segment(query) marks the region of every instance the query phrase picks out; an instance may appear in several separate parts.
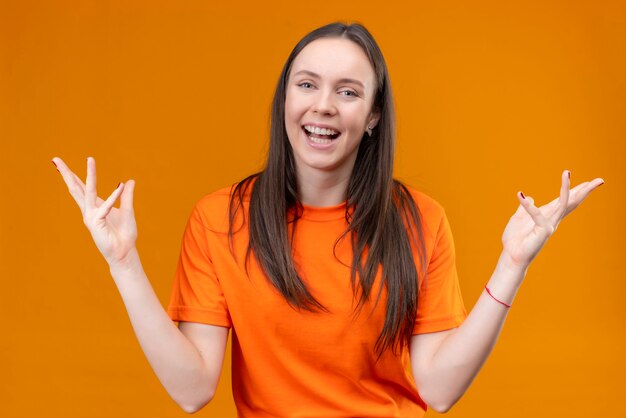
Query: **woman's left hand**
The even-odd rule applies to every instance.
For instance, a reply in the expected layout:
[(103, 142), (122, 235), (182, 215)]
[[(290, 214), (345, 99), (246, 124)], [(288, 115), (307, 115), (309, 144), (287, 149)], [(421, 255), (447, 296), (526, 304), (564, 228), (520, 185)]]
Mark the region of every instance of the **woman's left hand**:
[(604, 183), (603, 179), (599, 178), (578, 185), (570, 190), (570, 173), (567, 169), (562, 175), (562, 183), (559, 197), (549, 203), (538, 208), (534, 204), (532, 197), (525, 197), (521, 191), (517, 193), (520, 204), (519, 208), (511, 218), (505, 229), (502, 237), (503, 251), (508, 257), (510, 262), (515, 266), (525, 270), (549, 238), (556, 230), (560, 221), (583, 202), (590, 192)]

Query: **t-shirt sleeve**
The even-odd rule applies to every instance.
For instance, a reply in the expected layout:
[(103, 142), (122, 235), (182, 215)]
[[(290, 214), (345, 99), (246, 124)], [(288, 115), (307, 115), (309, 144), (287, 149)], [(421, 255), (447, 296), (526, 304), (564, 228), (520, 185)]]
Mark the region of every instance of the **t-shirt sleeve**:
[(450, 226), (442, 208), (441, 217), (434, 241), (434, 245), (428, 265), (426, 279), (422, 282), (418, 294), (418, 307), (416, 320), (412, 335), (446, 330), (459, 326), (467, 316), (460, 289), (456, 267), (454, 243)]
[(232, 325), (225, 297), (218, 277), (214, 269), (207, 237), (211, 232), (207, 227), (200, 208), (196, 205), (189, 219), (184, 233), (179, 261), (175, 274), (173, 288), (168, 309), (168, 314), (172, 320), (182, 322), (195, 322), (228, 327)]

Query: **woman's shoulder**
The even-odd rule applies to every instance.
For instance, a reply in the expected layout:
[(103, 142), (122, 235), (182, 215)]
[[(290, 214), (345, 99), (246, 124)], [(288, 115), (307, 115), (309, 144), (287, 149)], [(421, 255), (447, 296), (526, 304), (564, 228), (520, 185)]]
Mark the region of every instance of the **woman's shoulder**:
[(442, 204), (430, 195), (416, 188), (404, 184), (404, 188), (409, 192), (417, 207), (427, 246), (428, 247), (432, 246), (437, 240), (437, 236), (446, 229), (447, 221), (445, 210)]
[(434, 198), (425, 192), (414, 187), (403, 184), (405, 190), (409, 192), (417, 207), (421, 226), (422, 226), (427, 242), (435, 242), (437, 236), (446, 226), (448, 224), (446, 212), (442, 204)]
[(420, 214), (424, 217), (440, 219), (444, 215), (445, 211), (444, 207), (434, 198), (423, 191), (409, 185), (397, 181), (411, 196), (415, 202)]
[(227, 210), (230, 201), (230, 197), (235, 186), (233, 185), (216, 190), (205, 195), (196, 202), (196, 208), (202, 209), (203, 212), (213, 212), (217, 211), (220, 212), (226, 208)]
[(197, 216), (208, 228), (218, 230), (228, 230), (230, 215), (230, 209), (232, 204), (235, 216), (239, 215), (239, 208), (247, 209), (250, 199), (251, 188), (249, 182), (244, 181), (219, 189), (207, 194), (198, 200), (194, 207), (192, 216)]
[(221, 212), (228, 209), (231, 203), (231, 196), (235, 206), (239, 203), (248, 204), (250, 200), (250, 196), (254, 179), (249, 177), (239, 182), (223, 188), (214, 191), (205, 195), (196, 203), (196, 207), (202, 209), (207, 212)]

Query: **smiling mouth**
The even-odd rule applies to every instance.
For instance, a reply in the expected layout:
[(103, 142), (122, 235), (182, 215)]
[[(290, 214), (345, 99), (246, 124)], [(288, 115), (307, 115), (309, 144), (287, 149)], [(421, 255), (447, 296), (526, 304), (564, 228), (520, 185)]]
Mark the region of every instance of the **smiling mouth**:
[(334, 140), (342, 134), (332, 129), (321, 128), (305, 125), (301, 127), (305, 133), (312, 142), (320, 144), (330, 144)]

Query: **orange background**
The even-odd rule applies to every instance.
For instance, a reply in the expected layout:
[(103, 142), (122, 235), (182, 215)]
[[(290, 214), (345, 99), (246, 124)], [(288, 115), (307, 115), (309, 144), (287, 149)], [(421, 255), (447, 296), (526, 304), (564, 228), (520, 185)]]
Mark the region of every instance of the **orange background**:
[[(626, 107), (626, 3), (622, 1), (432, 1), (396, 3), (375, 1), (270, 1), (257, 3), (189, 1), (1, 1), (0, 6), (0, 185), (2, 192), (0, 243), (3, 325), (0, 340), (0, 417), (172, 417), (184, 415), (163, 390), (141, 353), (108, 270), (83, 226), (79, 212), (49, 160), (57, 154), (83, 176), (87, 155), (97, 158), (100, 194), (108, 194), (119, 181), (136, 178), (136, 212), (139, 228), (139, 248), (145, 269), (164, 305), (168, 300), (183, 228), (193, 204), (204, 194), (232, 183), (262, 166), (266, 148), (271, 95), (283, 62), (298, 39), (316, 26), (341, 19), (363, 22), (377, 38), (388, 61), (397, 104), (399, 138), (396, 176), (439, 200), (446, 208), (456, 239), (459, 272), (466, 305), (471, 308), (498, 259), (502, 229), (517, 207), (515, 194), (519, 189), (544, 204), (558, 195), (561, 170), (571, 169), (573, 184), (599, 176), (607, 182), (564, 222), (530, 269), (499, 342), (480, 375), (448, 417), (576, 417), (625, 415), (623, 376), (626, 372), (624, 235)], [(235, 417), (230, 385), (230, 360), (227, 356), (218, 396), (198, 416)]]

